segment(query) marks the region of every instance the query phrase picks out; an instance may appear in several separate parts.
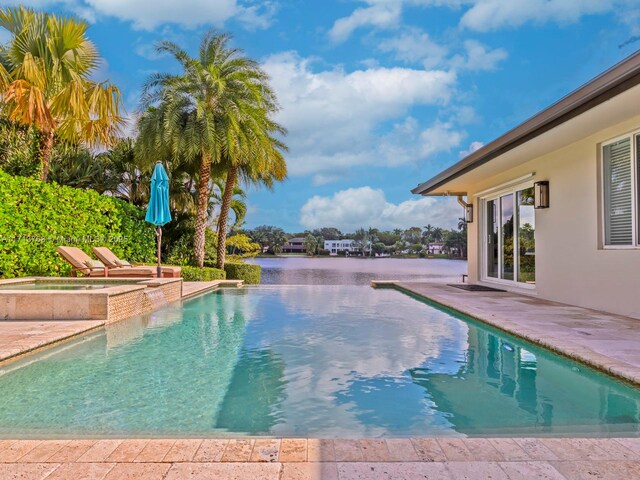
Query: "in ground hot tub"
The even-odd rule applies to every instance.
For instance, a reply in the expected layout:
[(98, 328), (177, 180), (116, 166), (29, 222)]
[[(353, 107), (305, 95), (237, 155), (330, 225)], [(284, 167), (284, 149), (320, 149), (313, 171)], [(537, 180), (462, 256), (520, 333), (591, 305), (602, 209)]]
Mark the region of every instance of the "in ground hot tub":
[(109, 323), (151, 311), (167, 303), (180, 299), (182, 292), (182, 278), (168, 278), (143, 280), (137, 279), (113, 279), (30, 277), (17, 279), (0, 280), (0, 320), (100, 320)]

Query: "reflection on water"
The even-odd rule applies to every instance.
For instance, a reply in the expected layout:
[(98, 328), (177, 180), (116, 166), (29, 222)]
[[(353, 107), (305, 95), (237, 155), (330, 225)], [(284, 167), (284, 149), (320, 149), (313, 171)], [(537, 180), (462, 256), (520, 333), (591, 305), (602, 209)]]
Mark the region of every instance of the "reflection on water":
[(197, 436), (236, 434), (351, 437), (455, 435), (525, 435), (554, 434), (617, 435), (638, 432), (640, 397), (639, 391), (547, 352), (427, 305), (397, 291), (345, 285), (262, 287), (217, 292), (185, 302), (183, 307), (164, 310), (130, 323), (116, 324), (105, 332), (46, 352), (0, 372), (0, 433), (11, 437), (32, 435)]
[(302, 257), (293, 257), (277, 258), (260, 258), (253, 260), (262, 267), (262, 284), (278, 284), (301, 285), (323, 284), (330, 285), (365, 285), (376, 279), (384, 279), (443, 282), (460, 282), (461, 274), (467, 272), (467, 262), (459, 260), (435, 259), (359, 258), (318, 257), (314, 258)]

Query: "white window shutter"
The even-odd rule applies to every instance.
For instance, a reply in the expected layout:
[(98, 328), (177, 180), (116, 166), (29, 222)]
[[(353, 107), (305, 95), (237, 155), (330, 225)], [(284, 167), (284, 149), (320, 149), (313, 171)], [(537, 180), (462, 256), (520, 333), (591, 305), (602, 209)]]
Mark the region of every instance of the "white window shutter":
[(604, 147), (604, 166), (603, 170), (604, 196), (605, 244), (613, 246), (620, 245), (633, 245), (633, 169), (630, 138), (626, 138)]

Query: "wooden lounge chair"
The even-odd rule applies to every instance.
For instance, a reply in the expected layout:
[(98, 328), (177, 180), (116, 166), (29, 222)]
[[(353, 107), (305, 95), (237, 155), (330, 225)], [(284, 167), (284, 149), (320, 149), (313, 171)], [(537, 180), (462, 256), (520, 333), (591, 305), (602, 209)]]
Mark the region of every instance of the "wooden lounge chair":
[(58, 253), (72, 266), (71, 275), (75, 277), (80, 273), (86, 276), (95, 277), (111, 277), (134, 278), (151, 278), (156, 276), (156, 271), (153, 267), (120, 268), (115, 271), (104, 265), (95, 264), (96, 261), (92, 259), (83, 251), (77, 247), (59, 246), (57, 249)]
[[(122, 268), (145, 269), (153, 269), (155, 277), (157, 272), (157, 267), (150, 265), (133, 265), (120, 259), (107, 247), (94, 247), (93, 252), (99, 260), (103, 262), (108, 268), (111, 276)], [(181, 268), (173, 266), (161, 266), (161, 274), (163, 278), (177, 278), (181, 276)]]

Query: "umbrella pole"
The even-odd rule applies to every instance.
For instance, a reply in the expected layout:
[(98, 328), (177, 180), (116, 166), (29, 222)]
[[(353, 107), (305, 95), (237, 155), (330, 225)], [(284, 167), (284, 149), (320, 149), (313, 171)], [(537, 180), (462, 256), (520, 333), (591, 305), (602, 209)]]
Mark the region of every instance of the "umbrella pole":
[(162, 277), (161, 272), (161, 251), (162, 233), (162, 229), (159, 225), (156, 230), (157, 240), (157, 278), (161, 278)]

